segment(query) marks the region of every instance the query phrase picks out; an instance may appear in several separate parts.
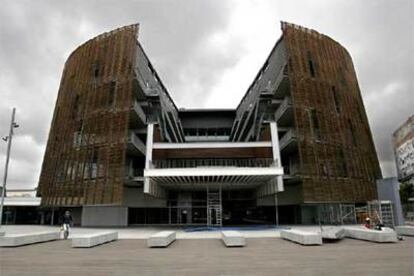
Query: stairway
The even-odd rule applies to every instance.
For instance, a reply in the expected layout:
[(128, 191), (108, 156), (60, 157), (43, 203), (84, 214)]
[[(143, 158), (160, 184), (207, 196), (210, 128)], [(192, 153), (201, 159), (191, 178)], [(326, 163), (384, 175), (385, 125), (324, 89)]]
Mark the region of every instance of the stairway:
[(207, 186), (207, 225), (208, 227), (217, 226), (221, 227), (222, 225), (222, 199), (221, 188), (215, 189), (211, 189)]

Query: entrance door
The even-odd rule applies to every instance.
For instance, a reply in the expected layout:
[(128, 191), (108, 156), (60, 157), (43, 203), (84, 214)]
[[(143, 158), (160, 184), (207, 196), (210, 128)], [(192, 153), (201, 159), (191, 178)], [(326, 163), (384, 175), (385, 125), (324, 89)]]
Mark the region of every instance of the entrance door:
[(207, 188), (207, 225), (208, 227), (213, 226), (222, 226), (222, 209), (221, 192), (221, 188), (215, 190)]

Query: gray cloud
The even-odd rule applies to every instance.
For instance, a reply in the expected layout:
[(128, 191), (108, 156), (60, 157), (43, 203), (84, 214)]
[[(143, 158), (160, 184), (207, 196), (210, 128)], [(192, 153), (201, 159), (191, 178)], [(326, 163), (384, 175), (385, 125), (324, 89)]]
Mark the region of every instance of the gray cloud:
[[(159, 74), (178, 106), (193, 107), (205, 107), (207, 102), (220, 102), (234, 108), (246, 90), (234, 89), (221, 94), (220, 99), (211, 101), (211, 93), (223, 76), (241, 66), (241, 61), (256, 55), (248, 46), (250, 37), (242, 31), (259, 22), (275, 24), (254, 30), (256, 37), (265, 37), (269, 45), (275, 43), (280, 33), (274, 35), (279, 28), (277, 20), (285, 20), (315, 29), (332, 37), (346, 47), (353, 57), (371, 126), (384, 175), (395, 175), (394, 162), (390, 140), (391, 134), (414, 110), (413, 85), (412, 78), (414, 71), (412, 55), (414, 48), (413, 4), (411, 0), (391, 1), (268, 1), (170, 1), (166, 0), (154, 1), (12, 1), (2, 0), (0, 12), (0, 127), (0, 135), (6, 135), (11, 107), (15, 105), (18, 109), (17, 117), (20, 124), (14, 144), (10, 174), (10, 186), (36, 186), (63, 66), (67, 57), (79, 44), (100, 33), (125, 25), (137, 22), (141, 24), (139, 39)], [(259, 68), (255, 65), (263, 63), (263, 58), (247, 68), (249, 79), (233, 79), (236, 88), (236, 83), (250, 84)], [(213, 45), (210, 40), (218, 34), (226, 36), (225, 44)], [(5, 143), (0, 143), (0, 169), (4, 166)], [(240, 5), (250, 5), (240, 17), (234, 16)], [(260, 53), (260, 57), (266, 57), (267, 53)], [(237, 29), (238, 35), (232, 34)]]

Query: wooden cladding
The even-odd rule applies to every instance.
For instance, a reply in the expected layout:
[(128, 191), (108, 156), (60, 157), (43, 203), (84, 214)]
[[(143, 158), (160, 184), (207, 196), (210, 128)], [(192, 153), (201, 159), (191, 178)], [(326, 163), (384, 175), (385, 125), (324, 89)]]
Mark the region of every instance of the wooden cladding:
[(375, 179), (381, 178), (381, 173), (364, 107), (352, 61), (348, 53), (343, 47), (333, 40), (312, 30), (286, 23), (282, 23), (283, 37), (286, 45), (289, 58), (288, 68), (295, 127), (300, 138), (299, 145), (300, 171), (303, 178), (303, 194), (305, 202), (363, 202), (377, 198)]
[(138, 30), (138, 25), (131, 25), (101, 35), (80, 46), (71, 54), (66, 63), (62, 77), (39, 182), (39, 194), (42, 198), (42, 206), (74, 206), (86, 204), (122, 204), (126, 147), (130, 109), (132, 104), (133, 74), (137, 43), (136, 38)]
[(153, 154), (153, 160), (174, 159), (200, 159), (204, 158), (208, 159), (217, 158), (272, 158), (272, 148), (253, 147), (251, 148), (224, 148), (192, 149), (154, 149)]

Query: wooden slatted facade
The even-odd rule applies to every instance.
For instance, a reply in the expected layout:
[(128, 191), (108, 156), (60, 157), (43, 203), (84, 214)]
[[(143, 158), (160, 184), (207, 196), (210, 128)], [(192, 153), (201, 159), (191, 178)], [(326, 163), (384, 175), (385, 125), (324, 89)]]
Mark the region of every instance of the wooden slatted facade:
[(38, 193), (42, 198), (42, 206), (72, 206), (100, 204), (107, 204), (122, 205), (125, 161), (129, 114), (132, 103), (133, 83), (133, 72), (137, 43), (138, 25), (131, 25), (97, 36), (77, 48), (70, 56), (66, 62), (61, 81), (39, 181)]
[[(282, 23), (283, 39), (287, 48), (289, 76), (291, 96), (294, 113), (294, 124), (299, 137), (300, 174), (302, 178), (303, 198), (305, 203), (316, 202), (364, 202), (377, 198), (376, 180), (382, 177), (370, 129), (352, 60), (345, 48), (330, 38), (315, 31), (287, 23)], [(311, 119), (313, 111), (318, 123), (317, 134)]]
[[(277, 115), (286, 108), (279, 130), (281, 143), (285, 148), (280, 148), (283, 165), (298, 162), (298, 174), (287, 172), (286, 191), (280, 193), (281, 203), (285, 194), (287, 199), (283, 205), (297, 206), (312, 203), (360, 203), (377, 198), (375, 180), (381, 178), (381, 172), (351, 57), (344, 47), (330, 38), (311, 30), (287, 23), (282, 23), (283, 34), (235, 112), (234, 124), (224, 124), (229, 133), (229, 142), (271, 141), (269, 122), (278, 121)], [(100, 35), (78, 47), (67, 60), (62, 77), (39, 182), (38, 195), (42, 197), (42, 206), (58, 206), (110, 205), (128, 208), (125, 197), (133, 189), (138, 201), (144, 197), (142, 189), (137, 192), (137, 183), (126, 188), (125, 182), (128, 169), (144, 171), (146, 123), (155, 123), (154, 142), (171, 143), (185, 143), (185, 130), (180, 121), (178, 110), (137, 41), (138, 25), (131, 25)], [(151, 161), (198, 159), (269, 159), (273, 157), (272, 148), (249, 147), (239, 148), (211, 148), (192, 148), (154, 149)], [(128, 157), (129, 133), (131, 129), (131, 107), (138, 104), (142, 107), (141, 115), (146, 118), (134, 132), (140, 138), (141, 152)], [(210, 113), (197, 110), (199, 123), (188, 124), (187, 130), (196, 126), (200, 128), (216, 127), (210, 116), (209, 127), (205, 122)], [(144, 202), (151, 202), (153, 198), (147, 197)], [(132, 197), (133, 204), (138, 205)]]

